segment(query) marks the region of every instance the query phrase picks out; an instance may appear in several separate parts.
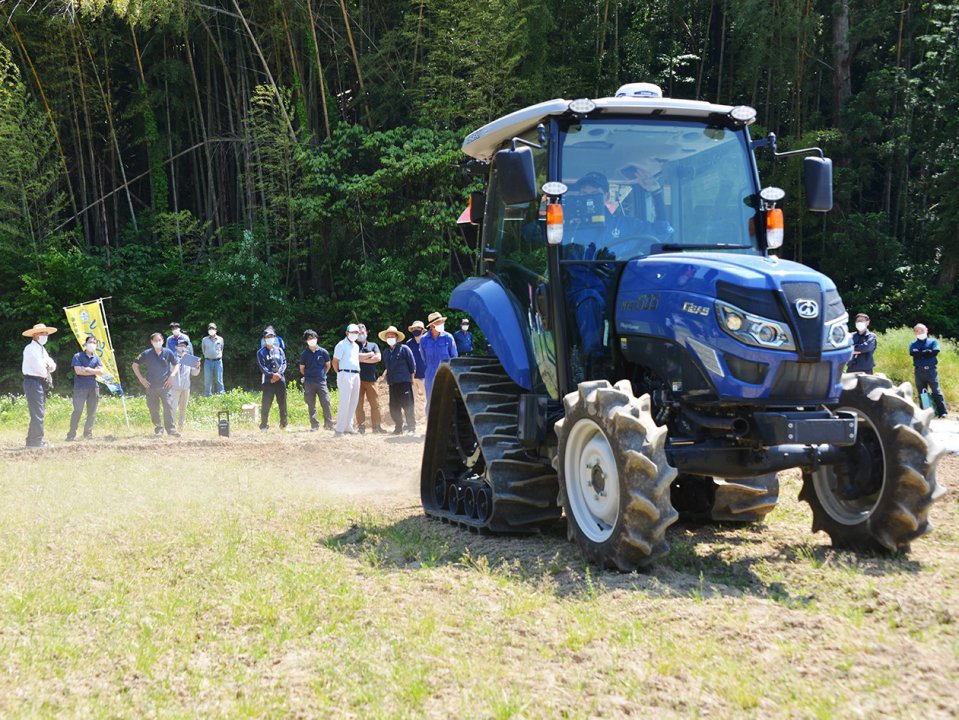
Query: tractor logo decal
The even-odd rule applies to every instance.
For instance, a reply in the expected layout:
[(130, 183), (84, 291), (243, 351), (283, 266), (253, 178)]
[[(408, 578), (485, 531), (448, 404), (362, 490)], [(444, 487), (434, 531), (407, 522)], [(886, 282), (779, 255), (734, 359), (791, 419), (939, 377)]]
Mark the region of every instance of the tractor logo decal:
[(819, 304), (815, 300), (807, 299), (797, 299), (795, 304), (798, 314), (802, 318), (809, 319), (813, 319), (819, 316)]
[(701, 306), (691, 302), (684, 302), (682, 308), (684, 312), (706, 317), (708, 316), (710, 311), (708, 306)]

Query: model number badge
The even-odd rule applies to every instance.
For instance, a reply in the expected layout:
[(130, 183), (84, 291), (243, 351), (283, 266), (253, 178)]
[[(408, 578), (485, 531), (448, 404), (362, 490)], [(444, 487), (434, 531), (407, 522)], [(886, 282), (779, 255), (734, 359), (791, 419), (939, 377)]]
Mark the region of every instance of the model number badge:
[(659, 293), (656, 294), (645, 294), (637, 296), (636, 301), (624, 300), (621, 305), (621, 311), (648, 311), (658, 309)]
[(685, 302), (682, 309), (685, 312), (705, 317), (709, 315), (709, 306), (700, 306), (694, 303), (689, 302)]
[(815, 300), (809, 299), (799, 299), (794, 302), (799, 316), (806, 319), (813, 319), (819, 316), (819, 305)]

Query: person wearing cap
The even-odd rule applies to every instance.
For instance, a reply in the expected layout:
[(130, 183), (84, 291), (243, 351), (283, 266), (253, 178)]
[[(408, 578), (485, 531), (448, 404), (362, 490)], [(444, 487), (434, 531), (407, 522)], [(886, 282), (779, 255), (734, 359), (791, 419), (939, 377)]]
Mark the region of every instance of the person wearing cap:
[(265, 327), (263, 336), (261, 336), (260, 345), (261, 349), (265, 344), (265, 338), (267, 331), (273, 334), (275, 338), (275, 344), (285, 352), (285, 343), (283, 338), (277, 334), (274, 327), (272, 324)]
[(853, 357), (847, 365), (846, 372), (860, 372), (872, 374), (875, 366), (874, 355), (877, 345), (877, 336), (869, 329), (870, 317), (864, 313), (858, 313), (855, 318), (856, 333), (851, 334), (854, 348)]
[(411, 337), (406, 341), (406, 345), (411, 350), (416, 365), (416, 369), (413, 380), (413, 389), (420, 397), (425, 399), (425, 388), (424, 383), (425, 379), (426, 365), (421, 350), (421, 342), (426, 332), (425, 326), (422, 321), (416, 320), (408, 327)]
[(260, 427), (261, 432), (267, 432), (270, 411), (275, 397), (278, 408), (280, 419), (280, 429), (286, 429), (288, 421), (286, 383), (284, 375), (287, 367), (287, 361), (284, 350), (280, 346), (274, 331), (268, 328), (264, 331), (262, 339), (263, 345), (258, 351), (256, 357), (257, 363), (261, 371), (261, 389), (262, 393)]
[(66, 441), (75, 441), (81, 415), (86, 407), (86, 417), (83, 433), (84, 439), (93, 439), (93, 430), (99, 397), (97, 377), (103, 374), (104, 368), (98, 353), (98, 342), (95, 336), (87, 335), (84, 341), (84, 349), (74, 355), (71, 364), (74, 374), (72, 399), (73, 409)]
[(302, 352), (299, 359), (299, 369), (303, 379), (304, 399), (308, 410), (311, 427), (311, 431), (315, 432), (319, 430), (319, 422), (316, 412), (316, 399), (319, 398), (322, 409), (325, 430), (333, 429), (333, 425), (330, 398), (327, 385), (327, 377), (331, 364), (331, 358), (327, 350), (318, 344), (318, 336), (315, 330), (309, 329), (304, 332), (303, 337), (307, 347)]
[(382, 423), (378, 393), (376, 389), (376, 382), (378, 375), (377, 365), (382, 359), (381, 352), (375, 343), (369, 342), (367, 329), (364, 324), (358, 324), (359, 332), (357, 339), (357, 345), (359, 349), (360, 375), (360, 384), (359, 395), (355, 417), (355, 424), (359, 433), (364, 434), (366, 417), (364, 407), (364, 400), (368, 401), (370, 408), (370, 413), (373, 433), (385, 433)]
[(207, 337), (202, 338), (201, 347), (203, 355), (204, 385), (204, 394), (207, 398), (212, 394), (224, 394), (223, 375), (223, 359), (224, 339), (218, 335), (218, 329), (216, 323), (210, 322), (207, 329)]
[(447, 318), (438, 312), (433, 312), (428, 317), (428, 331), (420, 344), (426, 366), (425, 385), (428, 412), (433, 381), (440, 365), (458, 356), (456, 344), (452, 336), (445, 331), (445, 322)]
[(182, 432), (184, 428), (187, 410), (191, 389), (191, 378), (200, 374), (200, 361), (198, 357), (193, 365), (189, 365), (184, 362), (184, 357), (187, 353), (189, 344), (188, 340), (181, 336), (177, 343), (178, 370), (174, 375), (173, 383), (170, 390), (172, 406), (176, 414), (176, 422), (178, 430)]
[(473, 337), (470, 331), (470, 322), (468, 318), (462, 318), (460, 325), (460, 329), (453, 333), (454, 338), (459, 356), (467, 356), (472, 355), (473, 349)]
[(35, 448), (44, 447), (48, 445), (44, 437), (44, 424), (46, 395), (53, 385), (52, 374), (56, 369), (56, 364), (44, 347), (50, 334), (57, 332), (57, 328), (40, 323), (21, 333), (25, 337), (29, 337), (32, 341), (24, 348), (22, 362), (23, 388), (29, 412), (30, 419), (25, 446)]
[[(179, 434), (175, 428), (170, 390), (179, 367), (177, 356), (165, 346), (163, 335), (159, 332), (154, 332), (150, 339), (152, 347), (141, 352), (131, 365), (134, 373), (141, 384), (146, 390), (146, 401), (154, 426), (156, 436), (161, 436), (165, 429), (168, 435), (179, 438)], [(163, 410), (163, 421), (161, 425), (160, 410), (161, 403)], [(144, 365), (145, 375), (141, 372), (140, 364)]]
[(181, 338), (186, 338), (188, 345), (188, 353), (192, 355), (194, 353), (191, 339), (188, 334), (182, 332), (179, 322), (174, 321), (169, 324), (171, 334), (166, 340), (166, 347), (175, 355), (177, 351), (177, 344)]
[(938, 340), (928, 336), (928, 327), (920, 323), (914, 326), (914, 331), (916, 339), (909, 348), (914, 364), (914, 375), (916, 391), (921, 394), (928, 389), (933, 401), (937, 418), (944, 418), (947, 414), (946, 403), (941, 389), (938, 373), (938, 355), (940, 351), (940, 346)]
[(335, 435), (339, 437), (346, 433), (354, 434), (353, 421), (359, 398), (360, 374), (359, 348), (357, 341), (359, 334), (359, 326), (351, 323), (347, 326), (344, 339), (335, 346), (332, 361), (333, 367), (337, 374), (338, 402), (337, 420), (335, 427)]
[(392, 325), (385, 330), (379, 333), (379, 338), (388, 345), (383, 354), (383, 359), (389, 391), (389, 410), (394, 423), (393, 435), (403, 434), (403, 415), (405, 412), (406, 424), (406, 433), (411, 436), (416, 431), (415, 413), (412, 384), (416, 366), (412, 351), (403, 342), (405, 335)]

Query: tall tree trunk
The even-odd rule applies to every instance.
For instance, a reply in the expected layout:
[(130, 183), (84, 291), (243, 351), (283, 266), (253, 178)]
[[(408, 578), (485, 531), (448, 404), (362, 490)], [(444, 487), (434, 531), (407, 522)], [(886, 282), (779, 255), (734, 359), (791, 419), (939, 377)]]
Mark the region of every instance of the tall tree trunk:
[(852, 95), (851, 74), (851, 54), (849, 42), (849, 0), (836, 0), (833, 9), (833, 75), (834, 79), (833, 94), (833, 108), (832, 121), (834, 126), (839, 127), (842, 108)]

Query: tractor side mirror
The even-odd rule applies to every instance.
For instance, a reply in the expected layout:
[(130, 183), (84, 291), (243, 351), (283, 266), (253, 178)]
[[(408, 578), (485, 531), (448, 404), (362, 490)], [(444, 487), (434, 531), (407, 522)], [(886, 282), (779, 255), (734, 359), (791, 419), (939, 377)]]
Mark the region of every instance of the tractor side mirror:
[(470, 210), (469, 218), (471, 223), (476, 224), (480, 224), (483, 219), (485, 210), (486, 196), (482, 191), (470, 192), (470, 202), (469, 206)]
[(535, 168), (532, 150), (526, 146), (515, 149), (506, 149), (498, 151), (495, 156), (495, 164), (498, 175), (501, 195), (505, 203), (509, 205), (528, 203), (538, 198), (535, 176)]
[(803, 161), (803, 176), (808, 208), (812, 212), (826, 212), (832, 209), (833, 205), (832, 190), (832, 162), (830, 158), (806, 157)]

